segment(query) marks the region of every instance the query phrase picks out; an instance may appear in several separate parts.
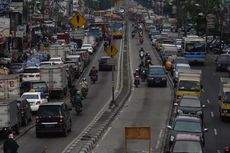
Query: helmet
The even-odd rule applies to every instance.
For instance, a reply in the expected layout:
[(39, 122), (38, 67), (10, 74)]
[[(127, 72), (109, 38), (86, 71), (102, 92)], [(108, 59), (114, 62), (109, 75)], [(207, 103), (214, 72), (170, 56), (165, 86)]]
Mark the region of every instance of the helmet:
[(83, 78), (82, 81), (86, 81), (86, 78)]
[(81, 92), (78, 90), (77, 93), (79, 96)]
[(136, 71), (137, 72), (140, 70), (137, 68)]

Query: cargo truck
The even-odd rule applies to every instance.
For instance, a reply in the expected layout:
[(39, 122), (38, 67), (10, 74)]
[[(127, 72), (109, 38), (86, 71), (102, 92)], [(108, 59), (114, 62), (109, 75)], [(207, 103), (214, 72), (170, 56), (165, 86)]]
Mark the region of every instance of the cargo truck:
[(40, 70), (41, 79), (42, 81), (46, 81), (48, 86), (51, 97), (53, 95), (58, 95), (62, 97), (66, 96), (68, 88), (68, 81), (67, 77), (66, 65), (49, 65), (42, 67)]
[(61, 58), (65, 60), (66, 59), (66, 55), (67, 53), (70, 49), (68, 45), (53, 44), (51, 45), (50, 46), (48, 50), (48, 54), (49, 52), (50, 57), (63, 57)]
[(219, 91), (219, 98), (218, 96), (219, 104), (219, 115), (221, 120), (224, 120), (226, 118), (230, 118), (230, 78), (222, 78), (224, 77), (220, 78)]
[(201, 96), (202, 87), (201, 80), (201, 70), (188, 70), (190, 71), (185, 71), (179, 72), (178, 77), (178, 82), (179, 83), (175, 84), (176, 90), (176, 96), (175, 96), (177, 103), (179, 99), (180, 98), (184, 95), (197, 96)]
[(20, 120), (21, 122), (20, 117), (17, 105), (17, 97), (10, 96), (12, 97), (5, 99), (1, 99), (0, 106), (0, 133), (2, 134), (6, 134), (10, 131), (14, 131), (18, 134), (19, 132)]
[(5, 99), (13, 96), (16, 97), (20, 97), (20, 76), (17, 74), (10, 74), (8, 75), (0, 75), (0, 99)]

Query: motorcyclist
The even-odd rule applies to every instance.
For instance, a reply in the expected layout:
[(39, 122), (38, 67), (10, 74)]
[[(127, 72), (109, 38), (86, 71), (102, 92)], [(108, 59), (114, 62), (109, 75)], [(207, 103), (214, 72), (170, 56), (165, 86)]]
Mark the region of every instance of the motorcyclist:
[(79, 85), (80, 85), (81, 91), (83, 97), (86, 98), (88, 90), (88, 81), (87, 83), (86, 78), (83, 78)]
[(141, 52), (145, 52), (142, 46), (139, 51), (139, 54)]
[(78, 90), (76, 93), (74, 100), (75, 107), (78, 106), (80, 106), (81, 110), (83, 106), (82, 104), (82, 100), (84, 99), (82, 96), (80, 91)]
[(90, 77), (93, 76), (97, 76), (98, 71), (95, 66), (92, 66), (92, 70), (91, 68), (89, 75)]
[(104, 43), (104, 50), (105, 52), (108, 46), (108, 42), (106, 40)]

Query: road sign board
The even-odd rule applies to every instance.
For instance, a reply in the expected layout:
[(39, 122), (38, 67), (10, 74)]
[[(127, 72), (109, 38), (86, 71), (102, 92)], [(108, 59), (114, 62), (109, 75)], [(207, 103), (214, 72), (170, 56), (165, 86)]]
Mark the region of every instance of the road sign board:
[(118, 51), (113, 45), (110, 45), (106, 50), (107, 55), (112, 57), (116, 55)]
[(75, 27), (76, 28), (80, 28), (84, 25), (85, 25), (87, 21), (78, 11), (70, 20), (71, 25)]

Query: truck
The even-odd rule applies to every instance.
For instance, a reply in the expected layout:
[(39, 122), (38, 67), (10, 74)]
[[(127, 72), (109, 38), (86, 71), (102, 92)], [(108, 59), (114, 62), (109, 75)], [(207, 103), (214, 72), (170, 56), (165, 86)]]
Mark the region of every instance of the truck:
[(68, 76), (66, 69), (67, 68), (65, 64), (61, 65), (49, 65), (42, 67), (41, 66), (40, 73), (40, 77), (42, 81), (46, 81), (46, 82), (48, 86), (49, 91), (49, 95), (57, 95), (61, 97), (62, 97), (66, 96), (68, 88), (68, 83), (67, 74)]
[(0, 99), (6, 99), (13, 96), (18, 97), (20, 97), (20, 78), (19, 74), (9, 74), (7, 75), (0, 75)]
[(200, 97), (201, 96), (201, 92), (203, 87), (202, 88), (201, 78), (201, 74), (202, 74), (201, 70), (191, 70), (187, 71), (183, 71), (178, 74), (178, 82), (179, 83), (175, 84), (176, 92), (175, 98), (176, 102), (178, 102), (180, 98), (184, 95), (196, 96)]
[(51, 45), (50, 46), (48, 50), (48, 55), (49, 53), (50, 57), (61, 57), (65, 60), (66, 59), (66, 55), (69, 49), (70, 51), (70, 49), (67, 45), (53, 44)]
[(11, 96), (12, 97), (2, 100), (1, 99), (0, 108), (0, 133), (2, 134), (6, 134), (10, 131), (15, 131), (18, 135), (20, 131), (19, 129), (20, 123), (21, 122), (19, 112), (17, 106), (17, 97)]
[(219, 104), (219, 114), (220, 118), (222, 121), (226, 118), (229, 118), (230, 116), (230, 78), (226, 78), (222, 77), (220, 78), (219, 89), (219, 94), (218, 92), (219, 98), (218, 96)]

